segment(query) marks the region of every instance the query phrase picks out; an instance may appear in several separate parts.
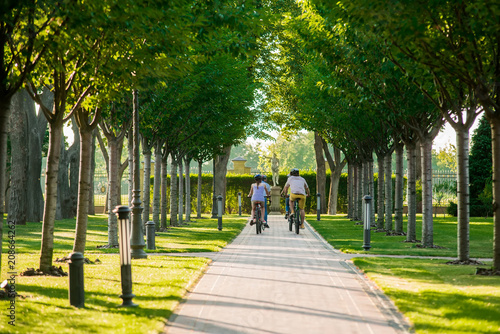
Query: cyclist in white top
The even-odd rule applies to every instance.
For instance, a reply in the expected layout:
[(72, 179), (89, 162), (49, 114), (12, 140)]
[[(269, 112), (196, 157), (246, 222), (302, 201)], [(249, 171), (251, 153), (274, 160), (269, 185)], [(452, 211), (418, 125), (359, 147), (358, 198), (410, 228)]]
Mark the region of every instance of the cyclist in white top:
[(291, 191), (290, 197), (291, 207), (291, 214), (294, 215), (294, 207), (293, 203), (296, 199), (298, 201), (299, 205), (301, 220), (301, 224), (300, 228), (303, 229), (304, 227), (305, 213), (304, 209), (305, 205), (306, 196), (310, 196), (310, 192), (309, 188), (305, 179), (299, 176), (299, 169), (293, 168), (290, 173), (291, 176), (288, 179), (281, 193), (282, 196), (287, 193), (289, 187)]

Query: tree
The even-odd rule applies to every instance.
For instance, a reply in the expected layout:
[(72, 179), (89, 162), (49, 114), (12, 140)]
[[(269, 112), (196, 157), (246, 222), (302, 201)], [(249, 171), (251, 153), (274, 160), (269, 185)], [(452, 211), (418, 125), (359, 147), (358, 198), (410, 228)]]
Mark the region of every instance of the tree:
[(9, 136), (12, 150), (17, 153), (12, 155), (11, 175), (10, 200), (11, 205), (8, 211), (8, 220), (24, 225), (27, 221), (38, 222), (42, 219), (43, 211), (43, 196), (39, 180), (42, 166), (42, 145), (46, 130), (47, 124), (45, 117), (42, 114), (36, 115), (35, 106), (33, 101), (25, 91), (21, 90), (12, 97), (12, 115)]
[(26, 78), (36, 67), (48, 48), (66, 23), (67, 17), (61, 14), (60, 8), (55, 1), (10, 1), (4, 2), (0, 17), (0, 39), (2, 47), (0, 54), (0, 181), (0, 228), (0, 250), (3, 231), (3, 220), (5, 199), (6, 179), (7, 137), (9, 120), (11, 113), (10, 109), (12, 96), (21, 88)]

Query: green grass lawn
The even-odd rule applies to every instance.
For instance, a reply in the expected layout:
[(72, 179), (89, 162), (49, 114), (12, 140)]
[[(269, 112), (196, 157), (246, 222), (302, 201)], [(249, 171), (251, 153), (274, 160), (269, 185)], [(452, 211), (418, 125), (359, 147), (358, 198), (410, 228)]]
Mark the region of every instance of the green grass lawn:
[[(387, 258), (362, 257), (353, 259), (354, 263), (388, 295), (414, 326), (415, 332), (419, 334), (431, 334), (500, 333), (500, 276), (475, 276), (476, 266), (468, 266), (446, 265), (447, 260), (431, 259)], [(377, 254), (419, 256), (457, 256), (456, 218), (434, 218), (434, 244), (445, 248), (422, 249), (404, 242), (405, 236), (387, 236), (383, 233), (371, 233), (371, 249), (367, 252), (362, 249), (363, 241), (362, 227), (340, 215), (335, 216), (322, 216), (320, 221), (316, 221), (316, 216), (307, 216), (308, 222), (334, 247), (348, 253)], [(470, 235), (470, 253), (472, 257), (491, 258), (493, 251), (493, 219), (471, 218)], [(417, 237), (421, 232), (421, 217), (417, 217)], [(485, 267), (491, 266), (491, 262), (486, 262)]]
[[(7, 309), (9, 301), (0, 301), (1, 314), (0, 333), (155, 333), (161, 330), (189, 286), (199, 278), (203, 270), (210, 260), (205, 258), (161, 256), (151, 255), (145, 260), (133, 260), (132, 266), (134, 302), (139, 304), (139, 308), (122, 308), (116, 307), (123, 301), (118, 297), (121, 293), (120, 264), (117, 249), (98, 249), (97, 246), (107, 244), (107, 215), (90, 216), (85, 256), (94, 261), (98, 258), (102, 263), (85, 265), (85, 308), (79, 309), (69, 306), (68, 295), (68, 277), (29, 276), (16, 276), (16, 291), (26, 299), (16, 299), (16, 316), (15, 327), (8, 324)], [(223, 231), (217, 231), (217, 219), (201, 219), (186, 226), (171, 229), (167, 232), (159, 232), (156, 238), (157, 250), (148, 252), (162, 253), (169, 252), (203, 252), (218, 251), (237, 236), (246, 223), (246, 218), (241, 218), (235, 215), (224, 216)], [(16, 226), (16, 247), (17, 257), (15, 270), (18, 274), (28, 268), (38, 268), (41, 230), (41, 223), (29, 223), (25, 226)], [(55, 233), (54, 260), (68, 255), (71, 251), (74, 238), (75, 220), (62, 220), (56, 222)], [(7, 227), (5, 224), (2, 263), (2, 280), (7, 278)], [(53, 263), (60, 266), (67, 272), (69, 266), (65, 263)]]
[(431, 334), (500, 333), (500, 276), (485, 276), (473, 275), (474, 269), (468, 266), (445, 265), (446, 260), (436, 260), (381, 258), (357, 258), (352, 261), (359, 267), (393, 300), (396, 305), (414, 325), (417, 334)]
[[(308, 215), (306, 219), (332, 246), (346, 253), (359, 253), (424, 256), (436, 256), (457, 257), (457, 227), (456, 218), (452, 217), (448, 218), (434, 218), (434, 245), (444, 248), (418, 248), (416, 244), (405, 242), (406, 236), (386, 236), (384, 232), (371, 232), (371, 248), (368, 252), (363, 250), (363, 225), (358, 225), (341, 215), (333, 216), (323, 215), (320, 221), (316, 221), (316, 215)], [(470, 257), (475, 258), (491, 258), (493, 253), (493, 223), (492, 218), (480, 218), (472, 217), (470, 223)], [(421, 215), (417, 215), (417, 239), (421, 239)], [(403, 230), (406, 231), (406, 220)]]

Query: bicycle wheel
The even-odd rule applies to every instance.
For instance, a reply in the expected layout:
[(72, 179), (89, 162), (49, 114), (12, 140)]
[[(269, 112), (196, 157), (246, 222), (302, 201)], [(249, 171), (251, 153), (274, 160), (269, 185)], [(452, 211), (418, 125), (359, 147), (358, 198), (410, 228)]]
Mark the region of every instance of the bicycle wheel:
[(261, 215), (260, 208), (259, 206), (255, 209), (257, 210), (256, 215), (256, 234), (260, 234), (261, 230), (261, 225), (260, 227), (261, 221)]
[(300, 218), (300, 210), (297, 205), (297, 207), (294, 209), (296, 210), (295, 213), (295, 230), (296, 234), (299, 234), (300, 228), (300, 223), (301, 225)]

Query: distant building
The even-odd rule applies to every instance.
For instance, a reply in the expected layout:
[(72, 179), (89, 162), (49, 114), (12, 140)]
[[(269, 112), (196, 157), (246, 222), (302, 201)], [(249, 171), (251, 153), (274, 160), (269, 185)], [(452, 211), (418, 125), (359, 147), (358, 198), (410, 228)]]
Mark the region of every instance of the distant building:
[(232, 158), (233, 166), (234, 167), (232, 170), (228, 170), (227, 172), (233, 174), (250, 174), (251, 172), (251, 167), (247, 167), (246, 168), (245, 163), (247, 160), (241, 157), (237, 157), (233, 159)]

